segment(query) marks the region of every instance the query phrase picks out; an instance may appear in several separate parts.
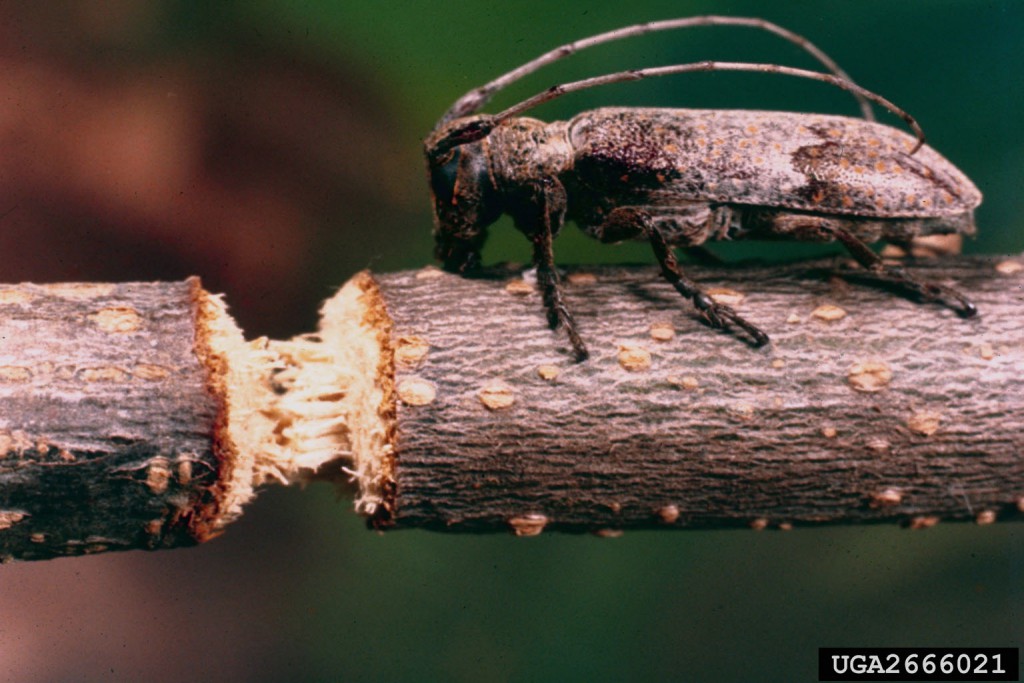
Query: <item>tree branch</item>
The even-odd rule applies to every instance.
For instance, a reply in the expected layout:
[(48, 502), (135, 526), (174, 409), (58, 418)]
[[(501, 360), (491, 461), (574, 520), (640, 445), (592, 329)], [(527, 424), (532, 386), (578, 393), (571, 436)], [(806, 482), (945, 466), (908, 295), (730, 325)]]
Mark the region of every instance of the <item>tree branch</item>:
[(956, 283), (976, 301), (982, 314), (964, 321), (939, 306), (915, 304), (886, 292), (829, 279), (832, 263), (698, 272), (699, 280), (772, 335), (771, 347), (752, 350), (732, 335), (708, 328), (648, 269), (608, 269), (570, 276), (566, 297), (593, 352), (590, 363), (570, 364), (566, 339), (543, 328), (536, 294), (499, 281), (474, 282), (446, 277), (424, 281), (408, 273), (380, 277), (381, 291), (394, 323), (394, 339), (423, 339), (431, 349), (416, 368), (398, 368), (398, 396), (417, 388), (412, 400), (398, 404), (393, 524), (401, 526), (533, 532), (542, 527), (577, 531), (669, 526), (715, 527), (745, 525), (897, 521), (919, 526), (940, 519), (980, 519), (1015, 511), (1024, 490), (1024, 302), (1021, 273), (1001, 274), (993, 260), (962, 258), (922, 267), (920, 276)]
[(915, 265), (918, 276), (955, 284), (979, 305), (980, 317), (963, 321), (948, 310), (831, 277), (834, 261), (763, 267), (689, 269), (696, 280), (772, 335), (771, 346), (754, 350), (732, 334), (708, 328), (650, 267), (575, 270), (567, 277), (565, 296), (593, 356), (576, 365), (564, 334), (546, 329), (539, 293), (508, 270), (470, 280), (428, 269), (385, 275), (359, 274), (324, 306), (320, 333), (283, 341), (244, 341), (218, 301), (195, 282), (116, 285), (17, 286), (0, 290), (0, 555), (23, 559), (123, 548), (157, 548), (206, 541), (234, 519), (259, 484), (321, 478), (356, 483), (356, 508), (378, 528), (424, 528), (533, 534), (545, 529), (610, 532), (630, 528), (722, 527), (894, 521), (921, 528), (942, 519), (986, 521), (1017, 515), (1024, 491), (1024, 295), (1024, 260), (962, 257)]

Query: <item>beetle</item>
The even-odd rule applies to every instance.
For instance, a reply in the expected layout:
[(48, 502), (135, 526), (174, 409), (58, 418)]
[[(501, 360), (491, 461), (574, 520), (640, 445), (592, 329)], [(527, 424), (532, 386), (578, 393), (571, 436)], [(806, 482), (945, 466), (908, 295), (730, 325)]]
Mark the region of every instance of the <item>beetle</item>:
[[(916, 120), (893, 103), (853, 82), (829, 57), (803, 37), (765, 20), (745, 17), (701, 16), (629, 26), (558, 47), (458, 99), (423, 142), (435, 217), (435, 254), (447, 271), (470, 275), (478, 266), (488, 227), (505, 213), (533, 244), (533, 261), (550, 328), (565, 327), (577, 362), (589, 354), (563, 297), (553, 255), (553, 240), (568, 219), (602, 243), (642, 238), (650, 243), (662, 274), (712, 327), (741, 329), (754, 347), (767, 344), (769, 336), (726, 305), (715, 301), (681, 270), (674, 248), (697, 249), (710, 240), (773, 239), (840, 242), (871, 275), (923, 300), (944, 303), (966, 318), (977, 313), (973, 302), (953, 288), (918, 280), (901, 268), (885, 264), (867, 244), (881, 240), (906, 246), (914, 236), (975, 233), (974, 211), (982, 194), (962, 172), (928, 145)], [(568, 93), (615, 82), (701, 71), (752, 71), (819, 80), (853, 93), (865, 118), (787, 112), (609, 107), (583, 112), (566, 121), (546, 123), (521, 113)], [(594, 45), (649, 32), (703, 25), (737, 25), (767, 30), (805, 49), (830, 71), (825, 73), (771, 64), (708, 61), (624, 71), (554, 86), (495, 115), (477, 114), (495, 92), (547, 64)], [(874, 122), (869, 101), (904, 119), (914, 135)]]

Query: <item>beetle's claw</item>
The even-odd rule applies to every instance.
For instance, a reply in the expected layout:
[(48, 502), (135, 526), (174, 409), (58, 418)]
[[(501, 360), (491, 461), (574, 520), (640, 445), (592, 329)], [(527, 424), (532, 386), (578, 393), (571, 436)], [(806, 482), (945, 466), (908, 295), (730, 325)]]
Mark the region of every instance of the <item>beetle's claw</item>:
[(963, 318), (969, 318), (977, 315), (978, 311), (976, 305), (955, 289), (944, 287), (939, 287), (944, 295), (956, 301), (959, 306), (957, 310), (958, 315)]
[(749, 335), (754, 347), (761, 347), (767, 344), (770, 340), (769, 336), (759, 328), (745, 319), (728, 306), (723, 304), (718, 304), (706, 295), (701, 294), (694, 298), (695, 304), (708, 324), (715, 328), (724, 329), (728, 328), (730, 323), (740, 328)]
[(580, 363), (587, 360), (590, 354), (584, 343), (580, 340), (578, 345), (573, 341), (573, 352), (574, 362)]
[(749, 335), (754, 347), (761, 347), (767, 344), (770, 340), (769, 336), (763, 331), (736, 313), (731, 309), (726, 308), (728, 312), (726, 318)]
[(978, 312), (976, 305), (968, 299), (954, 290), (945, 290), (943, 293), (948, 297), (956, 301), (957, 306), (951, 306), (961, 318), (970, 318), (976, 316)]
[(955, 310), (958, 315), (963, 318), (969, 318), (977, 315), (978, 311), (976, 305), (965, 296), (955, 289), (948, 287), (931, 283), (927, 283), (922, 287), (920, 292), (924, 299), (941, 303)]

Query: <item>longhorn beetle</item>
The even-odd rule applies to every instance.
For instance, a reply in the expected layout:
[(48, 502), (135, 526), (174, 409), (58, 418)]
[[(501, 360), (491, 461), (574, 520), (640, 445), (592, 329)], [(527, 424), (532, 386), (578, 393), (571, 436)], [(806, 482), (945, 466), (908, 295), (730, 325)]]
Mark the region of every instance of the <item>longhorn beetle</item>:
[[(917, 280), (900, 268), (887, 265), (866, 244), (882, 239), (902, 245), (919, 235), (975, 233), (973, 213), (982, 195), (967, 177), (928, 145), (916, 120), (893, 103), (853, 82), (830, 58), (803, 37), (759, 18), (703, 16), (632, 25), (563, 45), (464, 95), (448, 110), (424, 142), (434, 207), (436, 254), (446, 270), (467, 274), (477, 267), (487, 227), (507, 212), (533, 245), (533, 261), (551, 329), (564, 325), (578, 362), (589, 354), (562, 296), (551, 243), (566, 220), (574, 220), (585, 233), (605, 243), (640, 238), (649, 241), (664, 278), (689, 300), (711, 327), (742, 329), (756, 347), (769, 342), (767, 334), (725, 305), (715, 301), (680, 269), (673, 248), (698, 248), (707, 240), (774, 239), (839, 242), (874, 276), (924, 300), (946, 303), (966, 317), (976, 314), (976, 307), (954, 288)], [(752, 71), (819, 80), (852, 93), (860, 103), (865, 120), (829, 115), (761, 111), (634, 108), (599, 108), (553, 124), (519, 116), (528, 110), (568, 93), (611, 83), (699, 71)], [(590, 46), (646, 33), (701, 25), (738, 25), (767, 30), (803, 48), (831, 72), (825, 73), (771, 64), (706, 61), (617, 72), (554, 86), (495, 115), (477, 114), (495, 92), (546, 65)], [(917, 138), (874, 122), (869, 101), (881, 106), (905, 121)]]

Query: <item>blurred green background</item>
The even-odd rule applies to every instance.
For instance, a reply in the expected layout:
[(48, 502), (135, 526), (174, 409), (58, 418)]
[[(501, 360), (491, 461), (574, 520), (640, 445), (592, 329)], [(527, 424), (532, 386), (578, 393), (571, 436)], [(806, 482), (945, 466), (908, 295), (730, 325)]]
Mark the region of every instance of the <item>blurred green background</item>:
[[(419, 267), (431, 259), (431, 222), (420, 140), (457, 96), (558, 44), (630, 23), (705, 13), (762, 16), (809, 37), (860, 82), (918, 117), (931, 143), (969, 175), (985, 194), (971, 253), (1018, 253), (1024, 250), (1021, 189), (1024, 184), (1024, 2), (967, 0), (634, 2), (439, 2), (56, 0), (0, 3), (0, 261), (7, 281), (158, 279), (200, 274), (209, 289), (222, 292), (249, 335), (289, 336), (313, 328), (318, 302), (357, 270)], [(811, 681), (819, 646), (1013, 645), (1024, 640), (1024, 535), (1019, 524), (944, 525), (919, 533), (887, 526), (764, 531), (631, 533), (617, 539), (546, 535), (536, 538), (449, 536), (427, 532), (371, 533), (326, 486), (268, 491), (219, 540), (197, 549), (102, 556), (0, 567), (0, 677), (5, 680), (490, 681), (594, 680)], [(603, 104), (789, 109), (857, 114), (851, 97), (823, 85), (770, 76), (701, 74), (593, 90), (546, 106), (534, 114), (550, 120)], [(501, 107), (557, 82), (632, 67), (709, 59), (761, 61), (816, 67), (798, 48), (748, 28), (705, 28), (641, 38), (589, 50), (518, 85), (494, 102)], [(644, 246), (597, 246), (570, 227), (555, 245), (560, 262), (651, 261)], [(527, 244), (511, 230), (497, 228), (484, 256), (492, 260), (528, 260)], [(781, 259), (794, 253), (775, 243), (718, 252)]]

